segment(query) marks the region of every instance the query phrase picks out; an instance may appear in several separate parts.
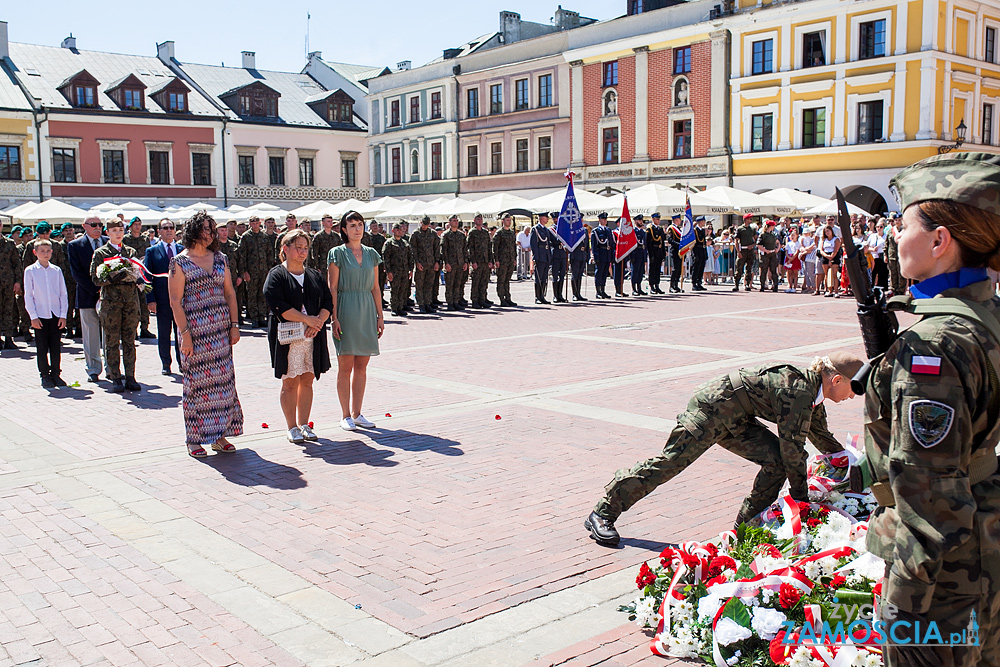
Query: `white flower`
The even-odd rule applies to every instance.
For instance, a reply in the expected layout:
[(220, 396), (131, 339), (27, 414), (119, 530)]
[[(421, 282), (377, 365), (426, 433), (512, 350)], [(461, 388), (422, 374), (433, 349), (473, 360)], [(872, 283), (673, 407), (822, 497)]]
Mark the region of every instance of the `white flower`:
[(670, 656), (683, 658), (694, 658), (699, 656), (700, 641), (698, 642), (689, 628), (683, 627), (677, 627), (667, 639), (668, 647), (668, 653)]
[(783, 558), (775, 558), (765, 555), (756, 556), (755, 562), (757, 563), (758, 571), (765, 574), (778, 569), (788, 568), (791, 562)]
[(731, 666), (736, 665), (739, 661), (741, 657), (741, 651), (737, 650), (732, 657), (726, 660), (727, 665)]
[(748, 629), (743, 627), (728, 617), (723, 617), (716, 626), (714, 632), (714, 636), (719, 644), (725, 646), (748, 638), (752, 636), (752, 632)]
[(792, 655), (787, 664), (791, 667), (823, 667), (823, 663), (812, 658), (810, 649), (805, 646), (799, 646)]
[(774, 597), (775, 593), (773, 590), (767, 589), (763, 589), (761, 592), (761, 596), (764, 604), (766, 605), (770, 604), (772, 598)]
[(722, 603), (723, 599), (719, 597), (710, 594), (701, 598), (698, 602), (697, 613), (699, 620), (712, 620), (717, 612)]
[(779, 611), (765, 607), (758, 607), (753, 610), (752, 615), (751, 627), (761, 639), (769, 641), (775, 637), (777, 633), (782, 627), (787, 618), (785, 614)]
[(653, 625), (657, 619), (658, 613), (658, 608), (655, 597), (651, 596), (640, 596), (635, 600), (636, 618), (636, 625), (641, 628)]
[(855, 657), (850, 664), (850, 667), (882, 667), (883, 663), (881, 657), (877, 654), (862, 650)]
[(803, 567), (803, 571), (808, 578), (812, 580), (816, 580), (822, 575), (822, 565), (817, 561), (809, 561)]
[(755, 607), (760, 604), (756, 594), (753, 594), (748, 596), (739, 598), (744, 605), (748, 607)]
[(837, 513), (830, 513), (825, 523), (818, 529), (811, 546), (817, 552), (824, 551), (828, 549), (846, 545), (851, 542), (850, 535), (852, 524), (851, 520)]
[(839, 559), (831, 557), (827, 557), (819, 561), (824, 576), (832, 576), (839, 567)]

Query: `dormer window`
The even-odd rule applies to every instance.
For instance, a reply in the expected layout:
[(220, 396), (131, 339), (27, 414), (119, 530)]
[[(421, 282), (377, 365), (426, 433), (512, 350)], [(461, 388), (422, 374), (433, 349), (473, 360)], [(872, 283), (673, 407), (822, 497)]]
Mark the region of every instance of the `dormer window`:
[(219, 96), (231, 109), (241, 116), (272, 118), (277, 119), (279, 115), (278, 104), (280, 93), (259, 81), (254, 82), (231, 90)]
[(85, 70), (81, 71), (66, 79), (57, 87), (71, 105), (78, 108), (93, 108), (99, 105), (97, 90), (99, 82)]
[(187, 93), (171, 92), (167, 94), (168, 105), (167, 103), (167, 111), (174, 112), (187, 112)]
[(113, 83), (104, 91), (122, 110), (135, 111), (145, 110), (145, 83), (134, 74), (130, 74)]
[(340, 88), (336, 90), (321, 93), (308, 98), (306, 102), (317, 114), (330, 124), (347, 124), (354, 125), (354, 99)]
[(163, 85), (156, 89), (150, 93), (158, 105), (168, 113), (189, 113), (188, 98), (190, 90), (187, 85), (178, 78), (174, 77)]
[(334, 102), (329, 102), (327, 109), (327, 120), (332, 123), (339, 122), (352, 122), (353, 112), (353, 108), (350, 103)]
[(142, 100), (143, 96), (142, 90), (138, 89), (127, 89), (123, 90), (124, 106), (127, 109), (139, 110), (143, 108)]
[(74, 86), (74, 106), (81, 107), (91, 107), (95, 106), (96, 90), (94, 86), (81, 86)]

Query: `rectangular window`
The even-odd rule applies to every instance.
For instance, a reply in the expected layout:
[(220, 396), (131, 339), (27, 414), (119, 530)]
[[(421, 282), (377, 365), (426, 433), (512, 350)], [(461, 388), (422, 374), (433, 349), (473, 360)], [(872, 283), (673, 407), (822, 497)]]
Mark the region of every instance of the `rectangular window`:
[(992, 27), (987, 27), (985, 30), (984, 57), (985, 61), (991, 63), (995, 63), (996, 47), (996, 29)]
[(431, 180), (440, 180), (443, 178), (442, 149), (442, 142), (436, 142), (431, 144)]
[(478, 166), (478, 145), (472, 144), (467, 147), (467, 176), (478, 176), (479, 171)]
[(826, 65), (825, 50), (825, 31), (804, 33), (802, 46), (803, 50), (803, 68), (822, 66)]
[(502, 174), (502, 143), (498, 142), (491, 143), (491, 152), (490, 156), (491, 160), (491, 174)]
[(53, 148), (53, 180), (56, 182), (63, 182), (72, 183), (76, 182), (75, 149), (61, 148)]
[(431, 119), (438, 119), (442, 117), (441, 94), (440, 92), (431, 92)]
[(314, 176), (314, 158), (299, 158), (299, 185), (302, 187), (311, 187), (315, 185)]
[(528, 147), (528, 139), (516, 139), (516, 158), (515, 171), (519, 172), (528, 171), (529, 160)]
[(881, 100), (858, 103), (858, 144), (873, 143), (883, 138), (883, 103)]
[(674, 158), (691, 158), (691, 126), (692, 120), (685, 120), (675, 121), (673, 124), (674, 148)]
[(169, 167), (169, 152), (165, 151), (149, 151), (150, 172), (149, 172), (151, 184), (170, 184)]
[(238, 155), (239, 185), (255, 185), (254, 155)]
[(142, 91), (134, 89), (124, 89), (124, 107), (127, 109), (137, 110), (143, 108), (142, 101)]
[(467, 118), (475, 118), (480, 115), (479, 106), (479, 88), (471, 88), (467, 90)]
[(773, 115), (769, 113), (765, 114), (752, 115), (752, 121), (751, 152), (764, 152), (772, 150), (772, 137)]
[(885, 56), (886, 44), (886, 20), (879, 20), (861, 23), (860, 28), (859, 55), (859, 59), (867, 59)]
[(538, 140), (538, 170), (549, 170), (552, 168), (551, 155), (551, 137), (540, 137)]
[(211, 155), (206, 153), (192, 153), (192, 163), (193, 185), (211, 185)]
[(391, 103), (390, 122), (390, 126), (399, 126), (401, 121), (400, 120), (400, 104), (399, 100), (393, 100)]
[(168, 107), (167, 110), (171, 112), (185, 112), (187, 109), (186, 99), (187, 97), (186, 93), (171, 92), (167, 94)]
[(269, 182), (271, 186), (285, 186), (285, 161), (284, 157), (276, 156), (269, 156), (268, 162), (269, 168)]
[(689, 73), (691, 70), (691, 46), (686, 46), (674, 49), (674, 74), (680, 74)]
[(76, 101), (75, 106), (82, 107), (90, 107), (95, 106), (95, 88), (88, 86), (74, 86), (74, 96)]
[(992, 133), (993, 125), (993, 104), (983, 104), (982, 127), (982, 144), (987, 145), (992, 145), (993, 143)]
[(102, 150), (103, 174), (105, 183), (124, 183), (124, 151), (120, 150)]
[(410, 99), (410, 114), (409, 123), (418, 123), (420, 120), (420, 104), (419, 97), (414, 97)]
[(401, 158), (401, 149), (398, 147), (392, 149), (391, 154), (391, 183), (399, 183), (402, 181)]
[(529, 98), (528, 79), (520, 79), (515, 82), (515, 110), (523, 110), (528, 109), (530, 105)]
[(0, 146), (0, 180), (21, 180), (20, 151), (20, 147), (16, 146)]
[(773, 39), (767, 39), (753, 42), (752, 47), (752, 74), (756, 75), (773, 72)]
[(618, 64), (617, 60), (612, 62), (603, 63), (603, 87), (614, 86), (618, 84)]
[(351, 188), (356, 187), (356, 160), (352, 159), (343, 159), (341, 164), (342, 166), (342, 187), (347, 188)]
[(619, 129), (615, 127), (613, 128), (605, 128), (603, 131), (603, 164), (614, 164), (619, 162)]
[(498, 114), (503, 113), (503, 103), (502, 84), (490, 85), (490, 114)]
[(547, 107), (553, 105), (552, 90), (552, 75), (548, 74), (547, 75), (543, 75), (538, 78), (538, 107)]
[(419, 172), (420, 166), (419, 153), (417, 149), (413, 149), (410, 155), (411, 163), (410, 167), (411, 179), (413, 181), (419, 181)]
[(802, 144), (803, 148), (821, 147), (825, 146), (825, 108), (803, 109), (803, 129)]

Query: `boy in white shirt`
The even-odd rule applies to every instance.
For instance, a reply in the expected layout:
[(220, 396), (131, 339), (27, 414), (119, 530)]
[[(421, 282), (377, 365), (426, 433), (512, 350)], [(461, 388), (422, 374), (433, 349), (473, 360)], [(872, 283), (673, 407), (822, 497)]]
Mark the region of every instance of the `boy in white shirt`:
[(61, 378), (61, 342), (60, 331), (65, 328), (68, 305), (68, 296), (62, 270), (50, 262), (53, 253), (52, 242), (46, 239), (39, 239), (34, 242), (32, 251), (38, 261), (25, 268), (23, 282), (25, 307), (36, 335), (37, 364), (43, 388), (49, 389), (66, 386), (66, 382)]

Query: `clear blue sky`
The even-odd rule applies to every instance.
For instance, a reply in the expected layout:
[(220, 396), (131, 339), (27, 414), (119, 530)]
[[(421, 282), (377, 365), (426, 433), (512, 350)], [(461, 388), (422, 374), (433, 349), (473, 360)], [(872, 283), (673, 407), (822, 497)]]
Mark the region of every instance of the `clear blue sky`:
[[(397, 0), (349, 2), (324, 0), (244, 0), (238, 3), (213, 0), (176, 0), (168, 3), (51, 0), (47, 2), (18, 2), (8, 0), (0, 10), (0, 20), (8, 21), (10, 41), (56, 46), (72, 32), (80, 49), (155, 56), (155, 43), (174, 39), (177, 58), (183, 62), (239, 66), (241, 50), (256, 51), (257, 68), (297, 72), (304, 66), (306, 13), (311, 12), (309, 49), (322, 51), (325, 59), (359, 64), (393, 66), (400, 60), (412, 60), (417, 67), (440, 55), (443, 49), (455, 46), (498, 28), (500, 10), (518, 11), (524, 20), (547, 23), (559, 4), (511, 0), (460, 3), (435, 0), (425, 3)], [(570, 0), (563, 7), (602, 21), (626, 13), (626, 0)]]

